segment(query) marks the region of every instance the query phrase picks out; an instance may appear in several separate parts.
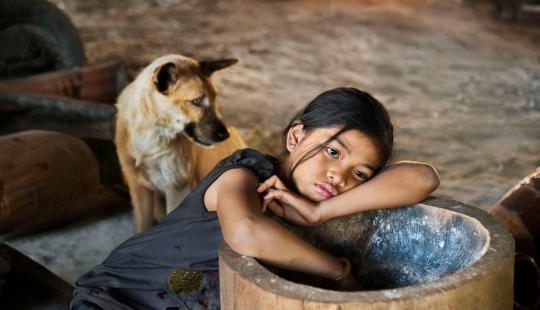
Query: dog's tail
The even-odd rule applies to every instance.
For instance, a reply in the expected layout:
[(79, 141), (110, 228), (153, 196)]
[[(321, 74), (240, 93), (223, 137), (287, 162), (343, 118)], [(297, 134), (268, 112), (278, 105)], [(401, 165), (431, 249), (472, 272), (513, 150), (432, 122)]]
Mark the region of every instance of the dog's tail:
[(0, 89), (0, 106), (11, 108), (37, 109), (60, 112), (64, 115), (74, 117), (80, 119), (95, 121), (112, 119), (116, 114), (116, 108), (111, 104), (106, 104), (80, 100), (67, 97), (53, 95), (24, 92), (7, 89)]

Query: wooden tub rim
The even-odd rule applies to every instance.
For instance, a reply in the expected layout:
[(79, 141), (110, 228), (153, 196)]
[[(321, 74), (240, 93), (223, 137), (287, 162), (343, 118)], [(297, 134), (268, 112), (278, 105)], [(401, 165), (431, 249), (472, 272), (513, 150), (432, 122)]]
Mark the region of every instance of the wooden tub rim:
[(333, 291), (296, 283), (286, 280), (271, 272), (260, 264), (257, 260), (251, 257), (237, 254), (223, 241), (219, 248), (219, 259), (239, 276), (260, 289), (266, 291), (292, 299), (321, 303), (343, 303), (392, 302), (424, 298), (431, 295), (440, 295), (471, 282), (478, 281), (505, 265), (508, 260), (513, 260), (515, 244), (513, 237), (509, 231), (499, 219), (480, 209), (455, 200), (431, 196), (420, 203), (412, 206), (422, 205), (439, 208), (476, 219), (489, 233), (488, 248), (480, 258), (467, 267), (449, 275), (427, 283), (399, 288), (357, 292), (343, 292)]

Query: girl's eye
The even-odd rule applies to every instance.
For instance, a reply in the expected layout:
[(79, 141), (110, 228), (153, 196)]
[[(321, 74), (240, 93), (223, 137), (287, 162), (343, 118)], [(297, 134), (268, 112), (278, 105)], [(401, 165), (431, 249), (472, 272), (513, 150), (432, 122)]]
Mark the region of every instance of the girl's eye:
[(192, 100), (189, 101), (194, 105), (197, 106), (200, 106), (202, 101), (202, 99), (200, 98), (196, 98)]
[(362, 179), (368, 180), (366, 179), (368, 179), (367, 175), (363, 173), (363, 172), (359, 170), (355, 170), (354, 172), (356, 176)]
[(330, 156), (335, 157), (339, 156), (338, 155), (338, 152), (334, 149), (330, 147), (327, 147), (327, 152)]

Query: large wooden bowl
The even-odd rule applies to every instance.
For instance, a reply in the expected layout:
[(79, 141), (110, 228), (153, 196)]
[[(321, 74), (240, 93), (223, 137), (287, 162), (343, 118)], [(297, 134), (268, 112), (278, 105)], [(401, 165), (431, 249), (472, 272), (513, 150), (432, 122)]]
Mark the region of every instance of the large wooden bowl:
[(367, 290), (360, 292), (337, 292), (326, 288), (323, 281), (306, 275), (267, 268), (251, 257), (239, 256), (224, 242), (219, 249), (220, 265), (221, 301), (222, 309), (371, 309), (513, 309), (513, 284), (514, 242), (512, 235), (498, 219), (479, 209), (453, 200), (431, 197), (422, 203), (413, 206), (388, 210), (378, 210), (340, 218), (315, 227), (296, 227), (284, 224), (288, 228), (303, 239), (332, 254), (349, 258), (353, 266), (352, 271)]

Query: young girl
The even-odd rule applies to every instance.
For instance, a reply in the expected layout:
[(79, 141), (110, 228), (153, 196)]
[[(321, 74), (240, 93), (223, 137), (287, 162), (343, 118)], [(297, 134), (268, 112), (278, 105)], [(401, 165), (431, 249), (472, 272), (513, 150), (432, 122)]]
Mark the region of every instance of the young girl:
[(439, 185), (437, 172), (429, 165), (411, 162), (404, 162), (388, 165), (393, 153), (393, 128), (388, 113), (380, 102), (365, 92), (352, 88), (337, 88), (320, 94), (295, 116), (283, 133), (286, 150), (280, 161), (251, 149), (238, 150), (218, 163), (183, 202), (157, 225), (129, 239), (114, 250), (106, 260), (83, 275), (76, 282), (72, 309), (195, 309), (219, 309), (219, 286), (215, 272), (218, 268), (218, 245), (223, 239), (238, 253), (254, 257), (268, 265), (312, 274), (326, 279), (338, 290), (356, 290), (361, 288), (354, 278), (348, 274), (346, 260), (336, 258), (306, 243), (263, 214), (266, 207), (291, 222), (301, 225), (313, 225), (341, 216), (373, 209), (410, 205), (423, 200)]

